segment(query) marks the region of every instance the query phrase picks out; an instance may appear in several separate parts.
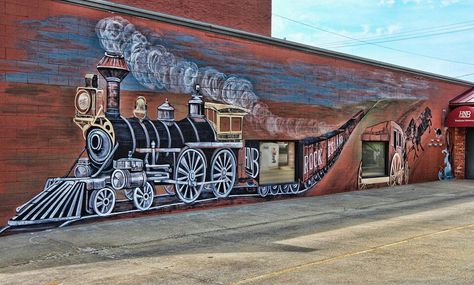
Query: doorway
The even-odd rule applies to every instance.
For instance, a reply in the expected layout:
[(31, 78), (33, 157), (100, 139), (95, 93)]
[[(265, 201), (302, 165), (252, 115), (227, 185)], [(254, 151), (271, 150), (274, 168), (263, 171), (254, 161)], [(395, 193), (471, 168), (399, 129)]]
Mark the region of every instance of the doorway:
[(474, 128), (466, 128), (465, 152), (465, 178), (468, 179), (474, 179)]

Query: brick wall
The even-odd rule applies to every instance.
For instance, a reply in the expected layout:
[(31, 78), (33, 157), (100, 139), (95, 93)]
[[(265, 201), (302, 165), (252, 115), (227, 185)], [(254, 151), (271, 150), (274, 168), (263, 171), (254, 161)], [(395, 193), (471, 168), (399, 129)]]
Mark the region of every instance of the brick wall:
[[(84, 73), (96, 72), (95, 66), (104, 53), (94, 29), (99, 20), (118, 15), (116, 14), (49, 0), (0, 0), (0, 224), (4, 224), (17, 207), (41, 191), (47, 177), (57, 177), (65, 174), (84, 145), (81, 131), (73, 124), (75, 87), (83, 85)], [(397, 120), (403, 128), (428, 105), (433, 112), (433, 128), (441, 126), (441, 110), (447, 108), (448, 100), (467, 90), (467, 86), (332, 57), (314, 54), (240, 38), (153, 21), (121, 14), (142, 33), (148, 35), (150, 31), (160, 34), (152, 39), (165, 45), (168, 51), (206, 70), (212, 68), (227, 75), (234, 75), (248, 79), (265, 113), (272, 112), (276, 116), (258, 125), (246, 119), (244, 133), (245, 139), (296, 139), (291, 133), (270, 133), (267, 128), (277, 129), (277, 124), (290, 118), (287, 130), (291, 132), (309, 119), (313, 124), (296, 136), (318, 135), (338, 127), (359, 109), (373, 105), (379, 94), (392, 99), (381, 101), (371, 116), (364, 119), (358, 134), (366, 127), (387, 120)], [(356, 131), (353, 137), (333, 169), (311, 195), (353, 190), (361, 153), (360, 141)], [(147, 89), (130, 74), (124, 82), (121, 109), (124, 116), (131, 116), (134, 98), (141, 95), (147, 98), (151, 117), (156, 119), (156, 109), (167, 96), (177, 109), (176, 118), (183, 118), (188, 96), (159, 89)], [(435, 179), (442, 160), (441, 151), (427, 149), (414, 165), (409, 179), (416, 182)], [(435, 136), (432, 132), (425, 135), (424, 141)], [(340, 173), (344, 173), (346, 179), (340, 179)]]
[(465, 173), (465, 148), (466, 132), (466, 128), (454, 128), (454, 138), (453, 161), (453, 171), (456, 178), (460, 179), (464, 179)]
[(202, 1), (200, 0), (156, 0), (152, 1), (146, 0), (110, 0), (113, 2), (173, 15), (201, 21), (255, 33), (268, 36), (271, 36), (271, 0), (253, 0), (233, 1), (211, 0)]

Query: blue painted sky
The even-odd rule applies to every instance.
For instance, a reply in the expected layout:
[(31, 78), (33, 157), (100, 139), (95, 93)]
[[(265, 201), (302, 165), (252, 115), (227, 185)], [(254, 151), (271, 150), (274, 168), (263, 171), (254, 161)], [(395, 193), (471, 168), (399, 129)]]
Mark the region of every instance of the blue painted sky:
[[(470, 0), (342, 0), (335, 1), (329, 0), (300, 0), (296, 1), (284, 0), (273, 0), (272, 35), (277, 38), (284, 38), (288, 40), (302, 43), (403, 66), (450, 76), (474, 82), (474, 11), (474, 1)], [(321, 28), (335, 33), (388, 47), (389, 49), (359, 42), (319, 30), (313, 27)], [(428, 58), (417, 55), (400, 52), (393, 49), (459, 62), (458, 63)], [(292, 22), (279, 16), (288, 18), (301, 23)]]

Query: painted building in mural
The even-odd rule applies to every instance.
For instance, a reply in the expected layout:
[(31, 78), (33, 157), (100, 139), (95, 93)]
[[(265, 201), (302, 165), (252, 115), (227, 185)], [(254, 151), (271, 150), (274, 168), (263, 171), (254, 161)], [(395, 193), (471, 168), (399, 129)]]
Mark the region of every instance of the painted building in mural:
[[(0, 53), (1, 132), (0, 223), (15, 226), (69, 222), (79, 219), (173, 207), (189, 207), (203, 203), (210, 206), (243, 201), (260, 202), (265, 197), (283, 197), (299, 195), (318, 195), (376, 187), (452, 178), (459, 166), (453, 157), (454, 132), (444, 124), (450, 100), (471, 90), (473, 83), (385, 64), (235, 30), (100, 1), (34, 1), (0, 0), (2, 7)], [(255, 32), (266, 34), (265, 24), (257, 21)], [(210, 22), (232, 25), (217, 18)]]

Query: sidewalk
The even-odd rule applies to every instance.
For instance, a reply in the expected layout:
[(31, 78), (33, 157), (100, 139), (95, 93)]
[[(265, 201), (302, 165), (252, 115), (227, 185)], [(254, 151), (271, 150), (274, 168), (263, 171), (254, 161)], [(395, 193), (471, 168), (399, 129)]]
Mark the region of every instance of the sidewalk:
[(425, 183), (315, 197), (284, 200), (206, 210), (71, 226), (66, 228), (0, 237), (0, 284), (336, 284), (345, 283), (368, 284), (392, 283), (399, 284), (419, 284), (444, 283), (470, 284), (474, 279), (474, 181), (458, 181)]

